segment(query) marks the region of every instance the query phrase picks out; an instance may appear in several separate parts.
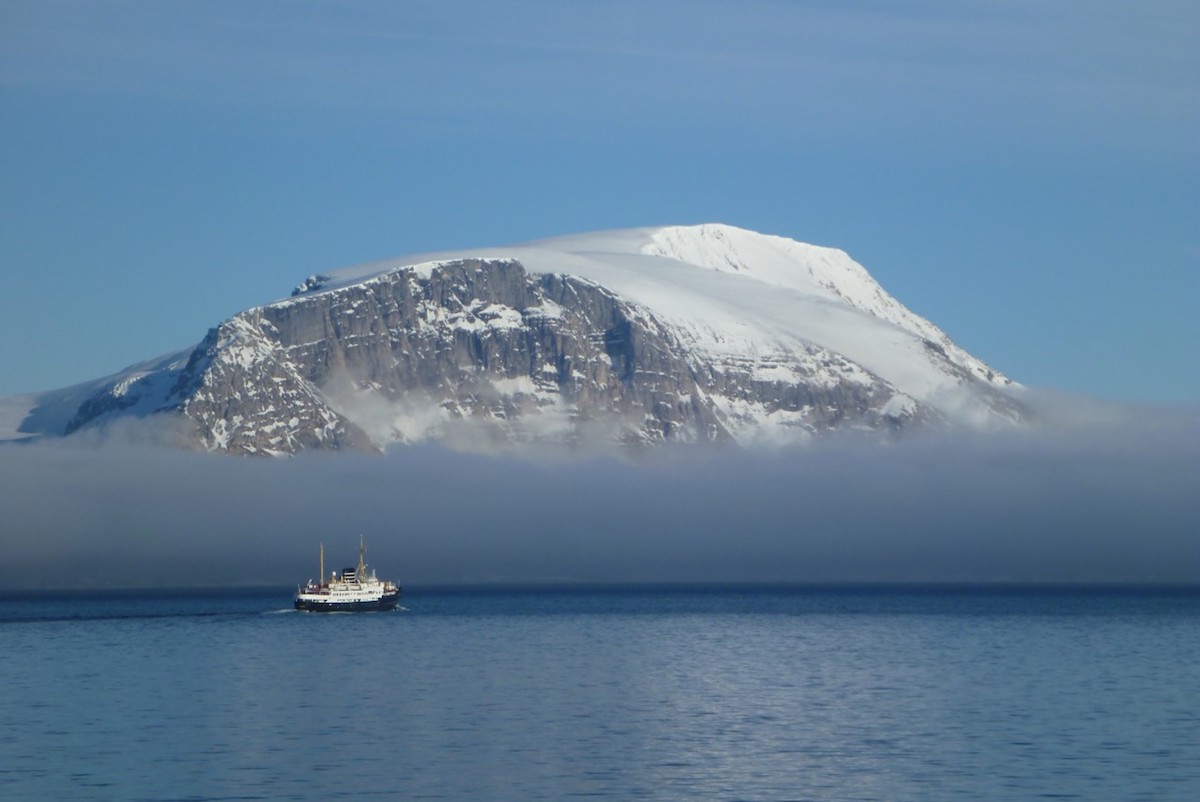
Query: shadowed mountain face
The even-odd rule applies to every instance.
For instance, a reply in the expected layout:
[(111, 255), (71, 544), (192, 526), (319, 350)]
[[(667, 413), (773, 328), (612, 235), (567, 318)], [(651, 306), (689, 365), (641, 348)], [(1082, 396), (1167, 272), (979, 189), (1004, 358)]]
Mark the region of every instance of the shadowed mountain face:
[[(1002, 389), (1011, 383), (953, 345), (945, 335), (886, 296), (859, 266), (845, 267), (822, 250), (819, 261), (765, 251), (762, 235), (721, 227), (715, 241), (698, 233), (655, 242), (653, 249), (618, 254), (611, 283), (594, 253), (580, 270), (578, 253), (563, 252), (560, 272), (552, 251), (515, 248), (540, 268), (531, 272), (520, 258), (473, 256), (402, 265), (351, 278), (311, 277), (292, 298), (243, 312), (219, 325), (189, 354), (132, 370), (71, 395), (66, 433), (132, 419), (133, 425), (164, 426), (184, 445), (231, 454), (285, 454), (314, 449), (376, 450), (391, 444), (435, 440), (469, 450), (504, 449), (538, 442), (585, 448), (680, 442), (793, 443), (852, 428), (887, 438), (909, 427), (966, 421), (998, 426), (1021, 422), (1023, 412)], [(813, 278), (812, 289), (792, 279), (794, 274)], [(659, 282), (648, 291), (629, 277)], [(732, 235), (750, 243), (730, 252)], [(830, 332), (823, 344), (814, 333)]]

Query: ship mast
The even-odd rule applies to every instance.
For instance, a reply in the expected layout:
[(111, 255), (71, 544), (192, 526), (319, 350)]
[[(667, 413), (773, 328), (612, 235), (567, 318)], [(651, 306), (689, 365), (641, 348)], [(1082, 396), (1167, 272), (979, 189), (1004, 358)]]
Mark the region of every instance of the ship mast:
[(319, 565), (318, 582), (319, 585), (325, 583), (324, 576), (324, 560), (323, 541), (320, 544), (320, 561)]
[(363, 537), (360, 533), (359, 562), (358, 560), (357, 575), (360, 582), (365, 581), (365, 565), (364, 561), (365, 547), (363, 540)]

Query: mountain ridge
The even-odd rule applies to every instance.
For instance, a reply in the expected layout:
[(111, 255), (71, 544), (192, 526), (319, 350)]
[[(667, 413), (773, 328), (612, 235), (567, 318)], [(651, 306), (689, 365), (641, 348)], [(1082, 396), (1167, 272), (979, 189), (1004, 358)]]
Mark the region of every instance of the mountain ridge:
[(501, 448), (536, 442), (649, 444), (676, 441), (786, 444), (849, 428), (890, 436), (914, 426), (956, 424), (979, 428), (1020, 425), (1026, 413), (1009, 392), (1020, 386), (955, 345), (943, 331), (901, 305), (844, 252), (716, 223), (577, 234), (518, 245), (414, 255), (310, 276), (287, 297), (246, 310), (217, 325), (195, 348), (66, 390), (32, 396), (30, 412), (14, 426), (20, 406), (9, 398), (9, 429), (26, 436), (54, 436), (123, 420), (176, 421), (187, 445), (228, 454), (286, 454), (304, 450), (381, 449), (393, 444), (440, 440), (461, 448)]

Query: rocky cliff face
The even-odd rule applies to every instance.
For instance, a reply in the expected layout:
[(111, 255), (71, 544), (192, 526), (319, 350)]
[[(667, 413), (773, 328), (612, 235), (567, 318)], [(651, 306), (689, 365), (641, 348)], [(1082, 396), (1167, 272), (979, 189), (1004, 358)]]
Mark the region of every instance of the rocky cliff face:
[[(195, 446), (229, 454), (287, 454), (308, 449), (379, 449), (391, 444), (437, 439), (461, 448), (484, 449), (530, 443), (643, 445), (668, 442), (795, 442), (850, 428), (890, 436), (907, 428), (946, 421), (948, 411), (899, 387), (840, 352), (808, 340), (758, 339), (737, 348), (720, 348), (724, 336), (699, 324), (687, 326), (588, 278), (556, 272), (531, 272), (515, 258), (461, 258), (395, 268), (340, 285), (328, 276), (311, 277), (287, 300), (248, 310), (219, 325), (184, 359), (118, 377), (79, 405), (67, 433), (123, 416), (177, 417)], [(995, 419), (1020, 420), (1020, 407), (995, 387), (995, 375), (961, 352), (928, 323), (918, 318), (922, 327), (904, 334), (924, 369), (969, 392), (970, 401)], [(895, 322), (882, 322), (883, 336), (899, 337)]]

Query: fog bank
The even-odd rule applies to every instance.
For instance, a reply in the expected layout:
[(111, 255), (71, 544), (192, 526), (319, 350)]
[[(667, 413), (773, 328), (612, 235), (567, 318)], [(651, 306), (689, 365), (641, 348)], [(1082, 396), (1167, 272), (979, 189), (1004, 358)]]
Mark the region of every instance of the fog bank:
[(886, 448), (842, 440), (808, 449), (766, 453), (679, 448), (632, 460), (467, 455), (432, 446), (396, 450), (384, 456), (326, 455), (273, 460), (220, 457), (105, 440), (102, 444), (68, 440), (0, 447), (0, 522), (4, 554), (0, 577), (5, 586), (144, 586), (259, 584), (291, 586), (316, 574), (318, 542), (325, 542), (328, 568), (353, 563), (359, 533), (367, 538), (369, 563), (404, 584), (515, 582), (895, 581), (1200, 583), (1200, 431), (1194, 411), (1185, 411), (1016, 436), (915, 438)]

